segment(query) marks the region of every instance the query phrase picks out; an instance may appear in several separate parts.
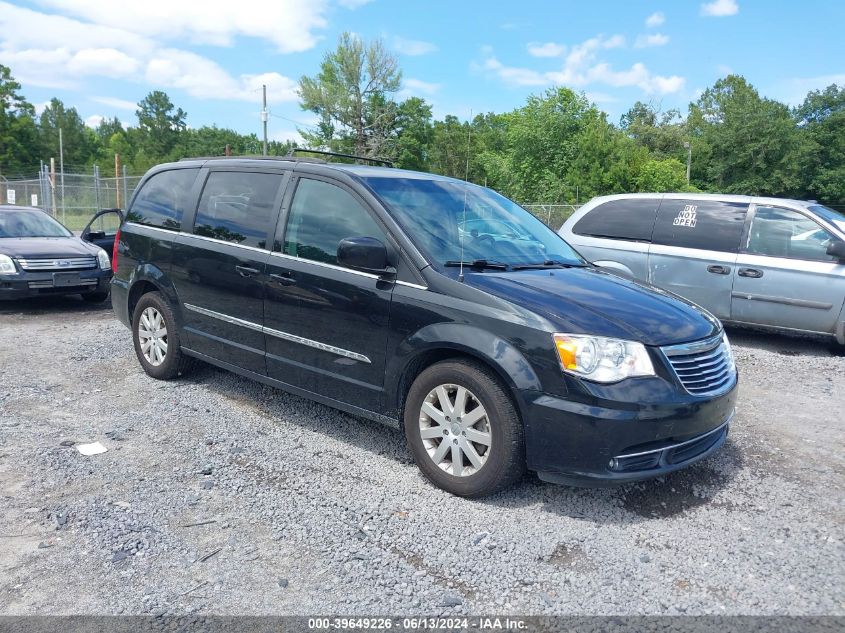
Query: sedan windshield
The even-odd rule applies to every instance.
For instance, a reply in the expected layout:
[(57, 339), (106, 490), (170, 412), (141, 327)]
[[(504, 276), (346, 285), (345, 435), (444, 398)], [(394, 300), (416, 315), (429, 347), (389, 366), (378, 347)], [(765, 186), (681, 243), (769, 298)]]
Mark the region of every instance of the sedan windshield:
[(437, 265), (444, 266), (457, 262), (483, 262), (508, 266), (529, 265), (586, 265), (585, 261), (553, 231), (531, 214), (508, 199), (489, 189), (466, 183), (433, 179), (368, 177), (364, 180), (384, 202), (396, 220), (415, 241), (425, 255)]
[(72, 233), (59, 223), (45, 213), (36, 210), (30, 211), (0, 211), (0, 238), (54, 237), (71, 237)]

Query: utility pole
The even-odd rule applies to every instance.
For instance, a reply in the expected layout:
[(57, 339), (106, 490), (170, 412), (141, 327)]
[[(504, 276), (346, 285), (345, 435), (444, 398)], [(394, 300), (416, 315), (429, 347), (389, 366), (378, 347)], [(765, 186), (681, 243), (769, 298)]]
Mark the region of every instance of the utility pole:
[(59, 145), (60, 175), (61, 197), (62, 221), (65, 222), (65, 197), (64, 178), (63, 155), (63, 137), (62, 128), (59, 126)]
[(49, 179), (51, 191), (52, 207), (52, 214), (54, 218), (57, 216), (56, 195), (56, 181), (55, 162), (55, 158), (51, 156), (50, 161), (50, 172)]
[(121, 163), (120, 153), (115, 153), (114, 165), (115, 173), (116, 208), (121, 208), (121, 189), (120, 185)]
[(263, 104), (261, 113), (261, 117), (263, 125), (263, 155), (268, 156), (268, 140), (267, 136), (268, 122), (267, 99), (267, 94), (266, 85), (262, 85), (263, 99)]
[(688, 150), (687, 162), (686, 175), (686, 180), (688, 185), (690, 184), (691, 168), (691, 144), (689, 141), (684, 143), (684, 148)]

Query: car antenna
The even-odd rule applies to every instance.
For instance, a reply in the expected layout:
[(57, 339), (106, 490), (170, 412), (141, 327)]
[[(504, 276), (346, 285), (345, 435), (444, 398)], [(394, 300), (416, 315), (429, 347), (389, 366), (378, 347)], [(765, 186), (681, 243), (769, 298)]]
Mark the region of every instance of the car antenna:
[[(460, 257), (459, 282), (464, 283), (463, 265), (464, 261), (464, 235), (466, 231), (466, 218), (467, 196), (467, 189), (465, 185), (464, 192), (464, 196), (461, 227), (459, 229), (460, 253)], [(465, 183), (468, 183), (469, 164), (470, 160), (471, 140), (472, 110), (470, 110), (470, 117), (468, 129), (468, 136), (465, 175)]]

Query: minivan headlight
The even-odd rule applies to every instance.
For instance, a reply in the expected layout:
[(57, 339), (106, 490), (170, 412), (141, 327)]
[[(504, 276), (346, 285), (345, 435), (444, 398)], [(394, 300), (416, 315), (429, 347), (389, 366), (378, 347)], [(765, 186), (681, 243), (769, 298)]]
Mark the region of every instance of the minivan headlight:
[(734, 357), (732, 352), (732, 348), (726, 333), (723, 332), (722, 338), (726, 357), (730, 371), (735, 373), (736, 367)]
[(564, 371), (599, 383), (614, 383), (630, 377), (655, 375), (654, 368), (645, 346), (638, 342), (603, 337), (557, 333), (553, 335), (560, 362)]
[(13, 261), (9, 256), (0, 253), (0, 274), (16, 274), (17, 270)]
[(111, 269), (111, 263), (108, 255), (104, 249), (100, 249), (97, 254), (97, 258), (99, 267), (103, 270)]

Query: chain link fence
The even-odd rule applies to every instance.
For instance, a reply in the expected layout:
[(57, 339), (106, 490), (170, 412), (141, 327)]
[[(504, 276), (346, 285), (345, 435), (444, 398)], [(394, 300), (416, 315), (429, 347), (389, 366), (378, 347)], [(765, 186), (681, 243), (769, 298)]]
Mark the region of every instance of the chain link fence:
[(110, 208), (124, 208), (142, 176), (128, 176), (125, 171), (120, 177), (103, 177), (96, 166), (89, 174), (75, 173), (56, 174), (53, 178), (46, 166), (34, 178), (10, 180), (0, 179), (0, 203), (38, 207), (48, 212), (72, 230), (77, 231), (81, 230), (98, 210)]
[(542, 221), (555, 231), (558, 231), (564, 223), (581, 205), (555, 204), (523, 204), (522, 206), (536, 217)]

